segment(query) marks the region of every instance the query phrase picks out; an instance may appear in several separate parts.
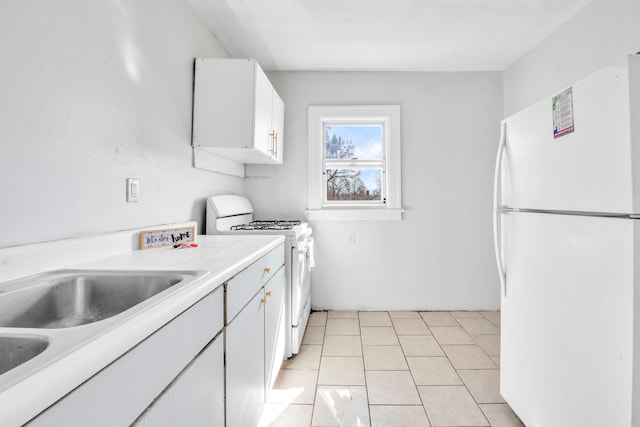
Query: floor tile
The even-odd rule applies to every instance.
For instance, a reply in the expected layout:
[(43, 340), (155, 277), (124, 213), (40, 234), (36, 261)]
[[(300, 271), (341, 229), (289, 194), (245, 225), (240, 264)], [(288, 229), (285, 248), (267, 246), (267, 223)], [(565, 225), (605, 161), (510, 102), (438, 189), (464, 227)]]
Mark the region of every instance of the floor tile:
[(482, 311), (481, 314), (488, 320), (492, 323), (497, 326), (501, 326), (501, 312), (497, 311)]
[(524, 425), (512, 410), (508, 404), (481, 404), (480, 407), (491, 424), (492, 427), (524, 427)]
[(327, 316), (327, 312), (325, 311), (320, 311), (316, 312), (312, 312), (310, 315), (307, 326), (324, 326), (326, 323)]
[(362, 327), (361, 331), (362, 345), (399, 345), (398, 339), (393, 327)]
[(362, 357), (343, 357), (322, 357), (321, 360), (318, 378), (318, 385), (365, 385), (364, 365)]
[(490, 369), (486, 370), (480, 369), (474, 370), (459, 370), (457, 371), (460, 376), (477, 403), (506, 403), (500, 394), (500, 378), (498, 369)]
[(409, 371), (365, 371), (366, 376), (369, 401), (371, 405), (378, 404), (416, 405), (421, 403), (415, 384)]
[(484, 317), (480, 312), (476, 311), (450, 311), (450, 313), (454, 318), (459, 319), (466, 319), (475, 318), (484, 319)]
[(315, 390), (317, 384), (318, 370), (294, 369), (281, 369), (269, 394), (267, 401), (268, 403), (281, 404), (293, 403), (300, 404), (314, 404)]
[(441, 347), (451, 362), (455, 369), (493, 369), (497, 368), (494, 362), (484, 352), (478, 345), (445, 345)]
[(359, 312), (360, 326), (392, 326), (391, 319), (389, 316), (388, 312), (384, 311), (382, 312)]
[(429, 327), (434, 326), (459, 326), (459, 324), (453, 316), (448, 312), (419, 312), (420, 315)]
[(307, 427), (311, 425), (311, 421), (313, 410), (313, 405), (294, 405), (272, 404), (267, 404), (264, 411), (258, 427)]
[(360, 335), (360, 330), (359, 323), (357, 318), (328, 318), (327, 320), (325, 334), (330, 335), (330, 334), (349, 335)]
[(325, 326), (307, 326), (303, 339), (302, 344), (323, 344), (324, 337), (325, 331)]
[(400, 341), (405, 356), (446, 356), (433, 336), (419, 335), (402, 335), (398, 337)]
[(322, 353), (323, 356), (362, 356), (362, 345), (360, 336), (352, 335), (326, 335)]
[(357, 319), (358, 317), (358, 312), (356, 311), (329, 311), (328, 314), (328, 318), (338, 319), (336, 318), (344, 319), (348, 318), (353, 319)]
[(370, 426), (368, 405), (366, 387), (362, 386), (351, 386), (347, 387), (333, 386), (319, 386), (316, 395), (316, 403), (314, 409), (312, 420), (312, 426), (333, 427), (361, 427)]
[(397, 346), (363, 346), (364, 364), (366, 370), (408, 370), (409, 368), (401, 348), (398, 344)]
[(382, 405), (370, 405), (371, 423), (372, 427), (431, 427), (423, 406), (404, 406)]
[(489, 426), (488, 422), (477, 404), (464, 386), (419, 386), (418, 389), (421, 396), (428, 416), (433, 426)]
[(400, 335), (431, 335), (431, 333), (422, 319), (393, 319), (393, 325), (397, 334)]
[(495, 325), (485, 318), (479, 319), (458, 319), (458, 321), (465, 330), (470, 334), (499, 334), (499, 329)]
[(473, 340), (490, 356), (496, 356), (500, 355), (500, 335), (472, 335)]
[(407, 360), (416, 385), (463, 385), (463, 382), (449, 361), (446, 357), (408, 357)]
[(392, 319), (407, 318), (417, 318), (417, 319), (421, 318), (419, 312), (415, 311), (389, 311), (389, 314)]
[(299, 353), (295, 356), (283, 362), (282, 369), (319, 369), (322, 346), (320, 345), (308, 345), (302, 344)]
[(437, 326), (435, 327), (430, 327), (431, 332), (436, 339), (440, 345), (453, 344), (473, 344), (474, 342), (472, 338), (462, 327), (458, 326)]

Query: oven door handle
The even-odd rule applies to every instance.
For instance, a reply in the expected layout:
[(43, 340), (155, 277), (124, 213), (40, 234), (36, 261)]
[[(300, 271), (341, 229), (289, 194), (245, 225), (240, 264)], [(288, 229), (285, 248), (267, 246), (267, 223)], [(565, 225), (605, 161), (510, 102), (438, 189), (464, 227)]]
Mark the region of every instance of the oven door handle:
[(310, 271), (315, 267), (314, 246), (314, 240), (313, 236), (309, 236), (306, 240), (304, 247), (305, 253), (305, 261), (307, 265), (309, 271)]

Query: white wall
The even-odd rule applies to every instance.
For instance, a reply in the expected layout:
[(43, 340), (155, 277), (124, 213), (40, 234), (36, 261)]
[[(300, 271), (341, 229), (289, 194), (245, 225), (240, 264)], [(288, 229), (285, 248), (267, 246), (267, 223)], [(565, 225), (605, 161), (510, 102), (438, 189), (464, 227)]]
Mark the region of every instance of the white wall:
[(589, 3), (572, 18), (551, 34), (519, 60), (506, 69), (504, 73), (504, 109), (506, 117), (534, 103), (544, 97), (556, 93), (580, 79), (604, 67), (626, 64), (626, 56), (640, 51), (640, 0), (594, 0)]
[[(405, 219), (399, 222), (317, 222), (312, 224), (316, 235), (316, 267), (312, 275), (312, 305), (318, 309), (498, 309), (500, 300), (499, 283), (493, 254), (491, 217), (493, 167), (502, 111), (502, 80), (500, 72), (460, 73), (277, 72), (268, 74), (286, 105), (283, 167), (247, 166), (246, 194), (253, 202), (259, 217), (303, 217), (307, 202), (307, 109), (309, 105), (370, 104), (400, 104), (402, 127), (402, 191)], [(348, 245), (349, 232), (356, 232), (356, 245)]]
[[(194, 56), (228, 56), (184, 0), (55, 0), (3, 0), (0, 4), (0, 206), (0, 247), (16, 245), (171, 222), (204, 219), (204, 198), (211, 194), (245, 190), (241, 179), (193, 169), (190, 144), (192, 89), (192, 65)], [(140, 178), (141, 202), (125, 203), (125, 180), (128, 176)]]

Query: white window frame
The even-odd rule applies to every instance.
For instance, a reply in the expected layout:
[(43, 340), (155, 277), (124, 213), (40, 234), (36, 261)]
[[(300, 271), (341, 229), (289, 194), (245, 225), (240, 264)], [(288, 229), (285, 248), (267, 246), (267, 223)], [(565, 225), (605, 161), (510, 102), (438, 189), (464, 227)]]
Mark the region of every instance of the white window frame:
[[(338, 221), (361, 220), (380, 221), (401, 220), (403, 211), (401, 205), (401, 157), (400, 134), (400, 105), (366, 105), (364, 106), (310, 106), (308, 112), (308, 172), (309, 194), (307, 217), (309, 221), (327, 220)], [(383, 152), (383, 195), (386, 199), (385, 203), (369, 203), (357, 202), (325, 203), (326, 193), (324, 173), (325, 125), (381, 124), (384, 133)]]

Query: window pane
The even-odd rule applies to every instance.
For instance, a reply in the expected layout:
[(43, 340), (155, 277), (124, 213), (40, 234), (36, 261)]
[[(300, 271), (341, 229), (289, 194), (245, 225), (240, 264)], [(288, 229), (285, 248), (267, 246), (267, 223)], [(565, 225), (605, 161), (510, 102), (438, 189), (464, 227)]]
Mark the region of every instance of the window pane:
[(325, 125), (325, 159), (346, 159), (377, 160), (382, 159), (382, 125)]
[(382, 201), (381, 181), (382, 173), (381, 169), (326, 169), (327, 201), (340, 201), (351, 200), (374, 201)]

